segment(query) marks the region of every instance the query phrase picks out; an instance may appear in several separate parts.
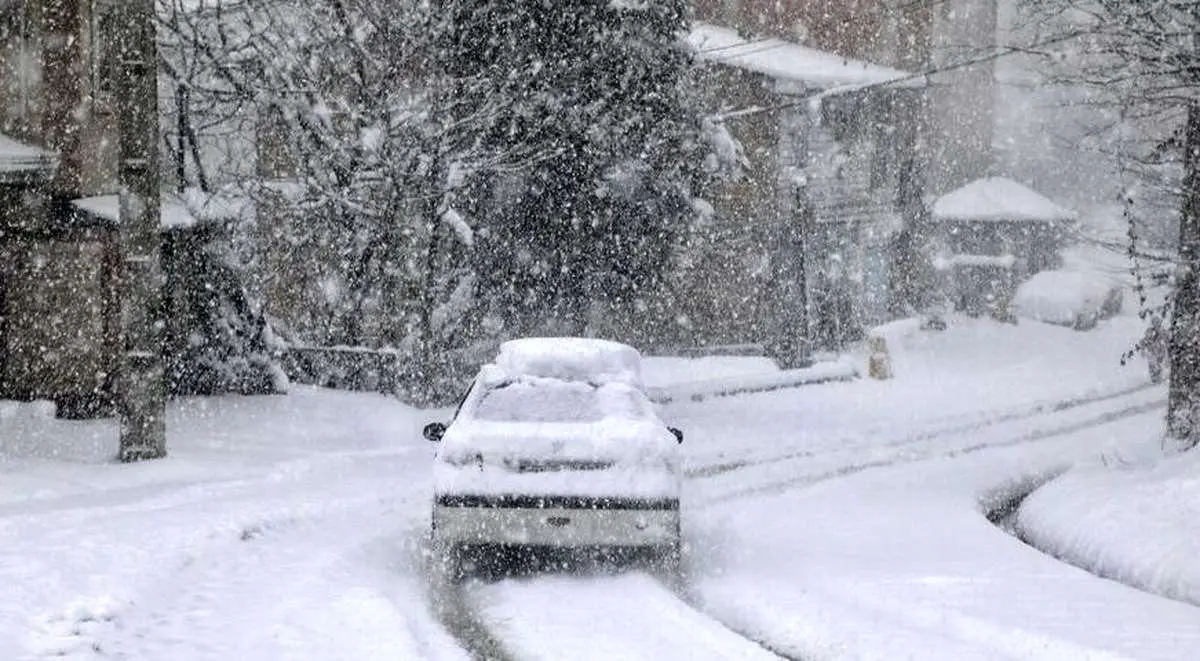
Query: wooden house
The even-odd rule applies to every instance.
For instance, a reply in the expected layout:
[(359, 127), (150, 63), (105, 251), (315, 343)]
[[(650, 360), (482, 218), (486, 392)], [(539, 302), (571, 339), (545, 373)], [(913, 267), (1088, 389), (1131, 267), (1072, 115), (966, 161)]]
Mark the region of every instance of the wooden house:
[[(114, 0), (16, 0), (0, 3), (0, 398), (55, 400), (60, 415), (72, 417), (105, 414), (109, 411), (120, 343), (114, 282), (117, 264), (116, 127), (111, 79), (102, 36)], [(259, 363), (252, 371), (258, 375), (221, 380), (208, 370), (212, 351), (220, 352), (205, 310), (213, 300), (197, 301), (190, 290), (216, 292), (243, 317), (246, 328), (236, 332), (263, 333), (253, 311), (236, 303), (240, 293), (221, 278), (223, 264), (210, 248), (217, 243), (230, 207), (202, 199), (165, 196), (161, 210), (168, 378), (176, 392), (188, 392), (205, 383), (215, 391), (271, 391), (270, 366)], [(197, 337), (208, 338), (202, 347), (195, 346)]]
[(704, 334), (702, 344), (792, 337), (792, 345), (778, 349), (779, 356), (803, 354), (808, 347), (833, 348), (858, 336), (866, 325), (883, 322), (907, 307), (905, 285), (916, 242), (910, 239), (922, 219), (920, 166), (917, 151), (923, 80), (906, 72), (817, 50), (778, 38), (745, 38), (732, 29), (698, 22), (688, 38), (702, 63), (701, 93), (707, 108), (735, 145), (738, 164), (707, 197), (713, 206), (713, 218), (704, 235), (708, 242), (707, 261), (698, 270), (691, 315)]

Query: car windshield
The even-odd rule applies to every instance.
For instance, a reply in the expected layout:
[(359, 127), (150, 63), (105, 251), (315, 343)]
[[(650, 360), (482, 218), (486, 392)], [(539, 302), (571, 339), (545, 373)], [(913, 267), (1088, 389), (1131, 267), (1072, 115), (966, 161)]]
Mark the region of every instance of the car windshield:
[(521, 381), (510, 382), (487, 391), (481, 400), (474, 417), (482, 420), (506, 422), (592, 422), (602, 419), (605, 413), (597, 387), (587, 383), (552, 380), (540, 380), (534, 383)]

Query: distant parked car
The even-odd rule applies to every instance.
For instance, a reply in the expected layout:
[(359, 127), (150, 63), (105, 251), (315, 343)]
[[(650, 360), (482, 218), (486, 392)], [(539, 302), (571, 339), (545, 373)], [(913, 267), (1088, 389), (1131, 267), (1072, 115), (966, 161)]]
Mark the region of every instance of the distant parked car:
[(680, 548), (681, 431), (668, 428), (657, 416), (642, 387), (640, 357), (636, 349), (614, 342), (577, 338), (529, 338), (504, 343), (495, 362), (483, 366), (450, 424), (431, 423), (424, 428), (425, 438), (440, 443), (435, 459), (432, 534), (435, 549), (442, 554), (452, 575), (459, 577), (472, 559), (503, 554), (508, 549), (612, 549), (650, 555), (671, 567), (678, 563)]
[(1071, 327), (1077, 330), (1091, 330), (1099, 321), (1120, 314), (1123, 300), (1123, 289), (1101, 274), (1076, 271), (1054, 270), (1040, 272), (1018, 287), (1012, 302), (1012, 308), (1017, 316), (1047, 323)]

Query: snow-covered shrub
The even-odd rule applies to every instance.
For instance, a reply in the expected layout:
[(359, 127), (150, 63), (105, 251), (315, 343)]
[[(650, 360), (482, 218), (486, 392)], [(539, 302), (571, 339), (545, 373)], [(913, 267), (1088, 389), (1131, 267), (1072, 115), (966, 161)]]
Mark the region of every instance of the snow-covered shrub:
[(164, 234), (163, 259), (165, 275), (164, 301), (167, 312), (167, 329), (164, 355), (168, 390), (172, 395), (261, 394), (287, 392), (288, 379), (280, 365), (281, 341), (273, 332), (261, 308), (247, 293), (244, 275), (230, 257), (217, 224), (203, 224), (192, 227), (174, 229)]

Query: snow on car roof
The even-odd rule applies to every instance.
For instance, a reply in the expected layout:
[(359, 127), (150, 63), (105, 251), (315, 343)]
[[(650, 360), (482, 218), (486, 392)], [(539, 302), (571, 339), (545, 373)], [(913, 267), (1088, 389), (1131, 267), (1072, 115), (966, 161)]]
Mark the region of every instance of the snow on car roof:
[(523, 338), (502, 343), (495, 365), (503, 373), (511, 377), (529, 376), (598, 383), (618, 382), (642, 388), (641, 357), (637, 350), (627, 345), (612, 341), (589, 338), (555, 337), (551, 338)]

